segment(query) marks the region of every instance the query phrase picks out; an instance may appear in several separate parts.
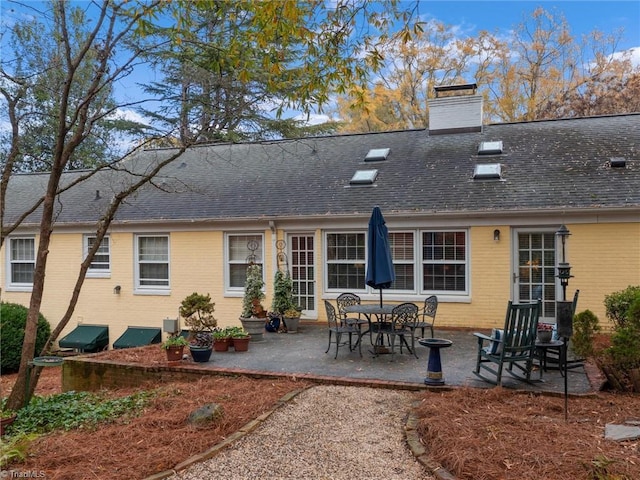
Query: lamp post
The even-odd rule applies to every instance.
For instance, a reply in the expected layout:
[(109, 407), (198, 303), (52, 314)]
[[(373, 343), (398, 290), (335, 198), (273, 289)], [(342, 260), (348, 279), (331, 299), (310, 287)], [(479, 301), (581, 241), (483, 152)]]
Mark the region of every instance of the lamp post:
[(572, 302), (566, 302), (566, 290), (568, 285), (569, 279), (573, 277), (570, 273), (571, 268), (570, 264), (566, 261), (566, 240), (571, 234), (564, 224), (562, 225), (555, 235), (560, 238), (562, 249), (562, 255), (561, 260), (558, 264), (558, 276), (562, 289), (562, 301), (556, 301), (557, 327), (558, 337), (562, 338), (561, 358), (559, 367), (564, 370), (565, 409), (565, 420), (568, 420), (568, 398), (567, 369), (567, 343), (572, 335), (573, 309)]
[(567, 237), (571, 235), (571, 234), (564, 224), (555, 234), (560, 238), (562, 246), (562, 253), (561, 262), (558, 263), (558, 275), (557, 275), (560, 280), (563, 292), (563, 301), (566, 301), (566, 289), (568, 284), (569, 278), (573, 278), (570, 272), (571, 268), (570, 264), (566, 262), (566, 249), (565, 251)]

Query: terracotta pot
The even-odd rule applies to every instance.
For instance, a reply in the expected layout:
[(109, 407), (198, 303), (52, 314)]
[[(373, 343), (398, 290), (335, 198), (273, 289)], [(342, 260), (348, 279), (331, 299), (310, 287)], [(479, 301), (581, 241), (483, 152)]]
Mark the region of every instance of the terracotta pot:
[(237, 352), (243, 352), (248, 351), (249, 345), (251, 338), (249, 335), (248, 337), (234, 338), (234, 350)]
[(229, 338), (224, 338), (222, 339), (214, 339), (213, 347), (214, 351), (219, 352), (224, 352), (228, 351), (229, 347)]
[(17, 416), (18, 415), (11, 415), (13, 416), (2, 418), (0, 421), (0, 435), (4, 435), (5, 431), (5, 428), (14, 422)]
[(185, 346), (182, 345), (178, 346), (173, 346), (166, 349), (167, 360), (170, 361), (178, 361), (182, 360), (183, 355), (184, 351), (184, 347)]

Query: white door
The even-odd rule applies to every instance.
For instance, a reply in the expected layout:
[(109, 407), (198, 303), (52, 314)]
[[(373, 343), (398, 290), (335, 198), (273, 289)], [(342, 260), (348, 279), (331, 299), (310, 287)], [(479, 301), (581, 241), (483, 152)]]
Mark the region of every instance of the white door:
[(554, 321), (556, 316), (556, 297), (557, 293), (556, 272), (556, 238), (555, 231), (527, 230), (517, 230), (515, 235), (513, 276), (514, 282), (514, 301), (518, 303), (527, 303), (542, 298), (542, 306), (541, 321)]
[(289, 251), (291, 262), (291, 274), (293, 282), (294, 299), (303, 309), (304, 316), (308, 318), (317, 318), (317, 305), (315, 293), (315, 261), (314, 234), (291, 234), (288, 238)]

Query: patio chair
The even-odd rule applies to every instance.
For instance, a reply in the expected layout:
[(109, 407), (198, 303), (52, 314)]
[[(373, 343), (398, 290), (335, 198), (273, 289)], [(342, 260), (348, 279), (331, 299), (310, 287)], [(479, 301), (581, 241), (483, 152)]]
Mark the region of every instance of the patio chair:
[[(361, 345), (362, 330), (357, 325), (353, 324), (342, 324), (339, 320), (334, 306), (329, 301), (325, 300), (324, 302), (329, 326), (329, 339), (328, 346), (325, 353), (329, 352), (332, 343), (336, 344), (336, 350), (334, 358), (337, 358), (339, 348), (344, 345), (348, 345), (350, 351), (353, 351), (357, 345), (360, 356), (362, 358)], [(342, 339), (343, 335), (348, 335), (348, 341)], [(353, 342), (354, 335), (357, 339), (355, 345)]]
[(435, 295), (431, 295), (424, 300), (423, 310), (419, 313), (421, 318), (412, 330), (414, 334), (419, 328), (421, 331), (421, 338), (424, 338), (425, 329), (429, 328), (431, 333), (431, 337), (434, 338), (434, 325), (438, 304), (438, 300)]
[[(549, 363), (558, 365), (558, 369), (563, 373), (564, 367), (562, 359), (564, 346), (557, 347), (547, 347), (545, 353), (546, 357), (545, 360)], [(576, 368), (582, 366), (584, 363), (584, 359), (579, 358), (567, 361), (567, 369)], [(572, 304), (571, 319), (575, 317), (580, 290), (576, 290), (573, 299)], [(568, 343), (570, 339), (564, 339), (567, 343), (566, 347), (568, 348)]]
[[(408, 351), (418, 358), (415, 347), (415, 338), (413, 334), (415, 330), (419, 318), (418, 313), (419, 309), (414, 303), (404, 303), (393, 308), (390, 328), (386, 329), (383, 333), (388, 336), (391, 347), (392, 361), (395, 354), (395, 341), (398, 337), (400, 345), (400, 353), (402, 353), (403, 345), (407, 347)], [(407, 341), (408, 338), (411, 344)]]
[[(499, 335), (489, 336), (479, 333), (474, 333), (478, 340), (477, 362), (474, 372), (477, 376), (486, 381), (498, 385), (502, 385), (502, 376), (505, 365), (510, 374), (520, 380), (530, 381), (536, 347), (537, 326), (542, 302), (527, 304), (514, 304), (509, 300), (504, 326)], [(488, 377), (482, 375), (481, 369), (493, 375)], [(521, 372), (514, 372), (514, 367)]]
[(336, 299), (337, 308), (338, 308), (339, 319), (342, 324), (354, 324), (360, 327), (365, 324), (368, 324), (368, 320), (363, 318), (359, 315), (356, 317), (351, 316), (345, 311), (345, 307), (361, 304), (361, 300), (358, 295), (351, 293), (341, 293)]

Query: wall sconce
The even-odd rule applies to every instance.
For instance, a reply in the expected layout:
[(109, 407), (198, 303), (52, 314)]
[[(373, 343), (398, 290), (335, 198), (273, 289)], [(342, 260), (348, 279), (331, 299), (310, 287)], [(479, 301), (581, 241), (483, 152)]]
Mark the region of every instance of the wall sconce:
[(500, 240), (500, 231), (499, 229), (495, 229), (493, 233), (493, 236), (494, 242), (499, 242)]
[(116, 285), (113, 290), (113, 293), (117, 295), (119, 295), (121, 291), (121, 287), (120, 285)]

